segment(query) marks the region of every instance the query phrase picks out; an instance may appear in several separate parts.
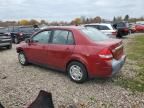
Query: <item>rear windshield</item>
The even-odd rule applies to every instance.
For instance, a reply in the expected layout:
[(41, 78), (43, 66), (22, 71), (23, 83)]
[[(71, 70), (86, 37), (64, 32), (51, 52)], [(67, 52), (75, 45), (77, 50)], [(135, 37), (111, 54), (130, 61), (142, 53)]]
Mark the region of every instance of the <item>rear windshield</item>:
[(0, 28), (0, 33), (4, 33), (8, 32), (7, 28)]
[(89, 38), (93, 41), (102, 41), (110, 39), (110, 38), (101, 32), (93, 28), (89, 27), (86, 28), (81, 29), (81, 31)]

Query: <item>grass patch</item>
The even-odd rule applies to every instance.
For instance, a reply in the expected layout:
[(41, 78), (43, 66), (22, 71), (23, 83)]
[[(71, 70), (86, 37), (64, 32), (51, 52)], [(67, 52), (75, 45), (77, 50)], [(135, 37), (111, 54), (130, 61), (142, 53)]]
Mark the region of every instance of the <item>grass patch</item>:
[(144, 92), (144, 35), (140, 35), (142, 36), (135, 36), (129, 44), (128, 43), (126, 50), (127, 48), (126, 53), (128, 57), (128, 59), (135, 61), (136, 62), (135, 66), (136, 64), (139, 68), (136, 71), (137, 74), (136, 74), (135, 78), (131, 79), (133, 78), (128, 78), (125, 76), (123, 76), (119, 77), (116, 81), (115, 79), (115, 84), (119, 85), (123, 87), (131, 90), (134, 91)]

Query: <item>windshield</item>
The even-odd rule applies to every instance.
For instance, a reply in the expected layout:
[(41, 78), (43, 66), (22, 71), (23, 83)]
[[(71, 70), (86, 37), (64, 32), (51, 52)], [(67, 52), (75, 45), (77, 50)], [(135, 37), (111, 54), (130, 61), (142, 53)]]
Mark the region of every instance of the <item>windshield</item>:
[(102, 41), (110, 39), (110, 38), (101, 32), (93, 28), (89, 27), (86, 28), (81, 29), (81, 31), (89, 38), (93, 41)]

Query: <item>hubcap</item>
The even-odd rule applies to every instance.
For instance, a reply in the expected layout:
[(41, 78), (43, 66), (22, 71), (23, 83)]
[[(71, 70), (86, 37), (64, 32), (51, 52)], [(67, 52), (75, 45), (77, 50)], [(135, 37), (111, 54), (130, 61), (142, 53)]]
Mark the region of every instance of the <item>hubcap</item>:
[(76, 65), (72, 65), (70, 68), (70, 74), (73, 80), (77, 80), (77, 81), (81, 80), (83, 76), (82, 71), (80, 67)]
[(26, 59), (25, 58), (24, 54), (19, 54), (19, 60), (21, 64), (25, 64)]

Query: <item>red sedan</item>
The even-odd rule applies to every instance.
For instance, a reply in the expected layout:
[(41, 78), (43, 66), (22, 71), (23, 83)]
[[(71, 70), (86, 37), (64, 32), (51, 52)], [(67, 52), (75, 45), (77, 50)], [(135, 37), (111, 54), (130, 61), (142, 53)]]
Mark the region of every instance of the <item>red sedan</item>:
[(17, 49), (18, 57), (19, 61), (22, 65), (26, 65), (30, 63), (38, 64), (43, 66), (61, 70), (68, 73), (70, 79), (78, 83), (81, 83), (85, 81), (89, 78), (100, 77), (109, 77), (119, 72), (125, 62), (126, 56), (124, 55), (123, 48), (122, 40), (115, 39), (111, 39), (97, 30), (92, 28), (78, 27), (52, 27), (42, 30), (35, 34), (29, 39), (19, 44), (16, 49)]
[(136, 32), (144, 32), (144, 25), (135, 25)]

